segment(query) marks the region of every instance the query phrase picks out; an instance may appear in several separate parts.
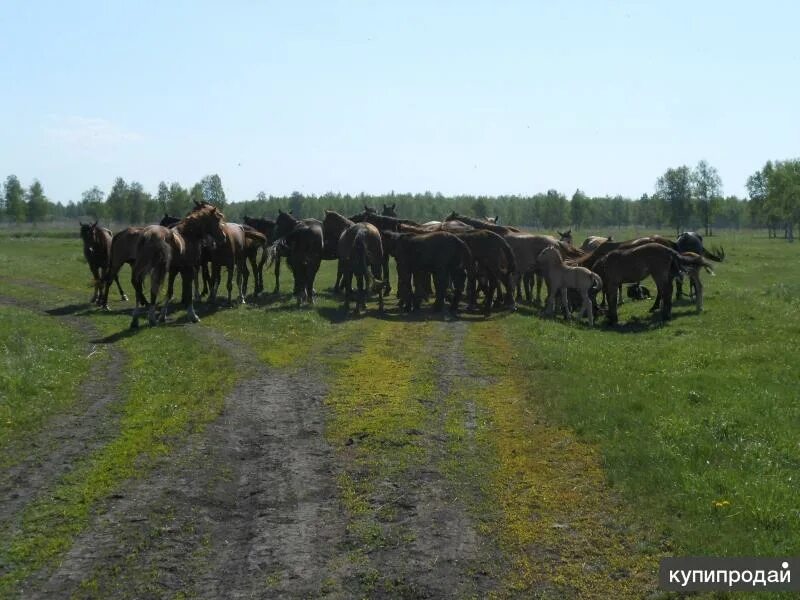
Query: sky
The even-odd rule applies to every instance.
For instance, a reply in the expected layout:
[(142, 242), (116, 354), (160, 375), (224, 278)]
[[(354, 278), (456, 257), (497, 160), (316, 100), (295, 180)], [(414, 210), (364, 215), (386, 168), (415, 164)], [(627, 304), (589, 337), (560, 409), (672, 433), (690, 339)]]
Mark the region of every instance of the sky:
[(656, 180), (667, 168), (706, 160), (719, 170), (725, 194), (745, 195), (745, 179), (769, 160), (800, 156), (800, 46), (797, 42), (800, 3), (715, 1), (428, 2), (285, 2), (228, 1), (108, 2), (0, 0), (0, 177), (15, 173), (25, 186), (38, 177), (51, 200), (67, 203), (95, 185), (108, 192), (116, 176), (138, 181), (154, 193), (160, 180), (190, 186), (207, 174), (219, 173), (230, 202), (254, 198), (257, 194), (328, 193), (440, 192), (444, 194), (530, 195), (553, 188), (570, 196), (578, 187), (590, 195), (638, 196), (653, 192)]

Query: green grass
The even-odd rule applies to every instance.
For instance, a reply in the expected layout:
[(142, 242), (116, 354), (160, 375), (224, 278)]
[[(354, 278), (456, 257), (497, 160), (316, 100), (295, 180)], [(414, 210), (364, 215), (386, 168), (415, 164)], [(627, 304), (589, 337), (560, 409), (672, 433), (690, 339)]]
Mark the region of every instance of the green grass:
[[(800, 287), (800, 247), (779, 241), (743, 236), (719, 237), (729, 255), (714, 278), (704, 276), (706, 287), (705, 313), (695, 316), (693, 305), (677, 305), (675, 319), (666, 326), (649, 327), (648, 302), (624, 304), (619, 313), (623, 327), (617, 330), (595, 329), (519, 315), (498, 322), (499, 331), (511, 338), (518, 355), (518, 375), (533, 399), (553, 422), (570, 427), (600, 448), (608, 477), (638, 513), (657, 523), (671, 540), (674, 554), (729, 555), (795, 555), (800, 549), (800, 514), (796, 509), (800, 406), (796, 405), (800, 349), (795, 342), (800, 329), (795, 291)], [(633, 330), (624, 323), (635, 322)]]
[(102, 353), (90, 359), (86, 356), (86, 345), (78, 334), (66, 326), (56, 323), (53, 318), (17, 307), (0, 305), (0, 465), (7, 466), (19, 458), (20, 454), (10, 455), (5, 451), (8, 444), (26, 437), (41, 427), (47, 418), (69, 408), (77, 398), (78, 386), (88, 372), (90, 360), (101, 360)]

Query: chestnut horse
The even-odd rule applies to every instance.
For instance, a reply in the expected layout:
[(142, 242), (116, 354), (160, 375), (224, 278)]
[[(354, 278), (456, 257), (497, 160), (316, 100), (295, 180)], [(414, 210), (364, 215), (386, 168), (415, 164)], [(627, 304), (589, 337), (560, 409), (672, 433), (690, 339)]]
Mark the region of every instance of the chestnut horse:
[[(158, 225), (152, 225), (144, 228), (141, 232), (136, 251), (136, 258), (133, 267), (133, 281), (136, 292), (137, 302), (133, 312), (130, 329), (138, 328), (140, 305), (148, 307), (150, 325), (157, 325), (155, 312), (158, 295), (164, 278), (169, 277), (167, 293), (162, 309), (160, 320), (165, 320), (172, 294), (175, 276), (180, 273), (182, 277), (184, 290), (183, 298), (187, 300), (187, 313), (191, 322), (198, 322), (199, 318), (194, 311), (192, 295), (190, 290), (195, 270), (197, 266), (203, 237), (209, 234), (218, 244), (224, 244), (226, 240), (224, 229), (224, 214), (212, 205), (207, 203), (199, 203), (195, 209), (171, 229)], [(149, 273), (151, 277), (150, 302), (146, 301), (143, 291), (144, 279)]]

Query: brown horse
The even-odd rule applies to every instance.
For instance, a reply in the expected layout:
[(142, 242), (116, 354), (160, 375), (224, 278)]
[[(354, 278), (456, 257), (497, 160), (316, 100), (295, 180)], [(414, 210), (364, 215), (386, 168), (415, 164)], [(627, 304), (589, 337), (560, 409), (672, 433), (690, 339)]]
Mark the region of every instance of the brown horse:
[[(365, 212), (349, 217), (352, 222), (368, 222), (378, 228), (382, 235), (386, 232), (400, 232), (400, 225), (409, 225), (415, 227), (420, 227), (420, 224), (412, 220), (379, 215), (374, 212), (364, 210)], [(389, 294), (391, 291), (389, 272), (389, 254), (384, 252), (384, 261), (382, 273), (383, 276), (384, 294)], [(384, 236), (384, 244), (387, 242)]]
[[(110, 251), (109, 267), (104, 278), (104, 282), (102, 296), (98, 302), (104, 310), (109, 310), (108, 301), (108, 296), (111, 284), (118, 279), (119, 272), (123, 265), (128, 264), (132, 270), (136, 259), (136, 254), (143, 227), (130, 227), (113, 234)], [(131, 273), (131, 284), (134, 285), (133, 270)], [(145, 301), (144, 297), (141, 297), (136, 300), (141, 303)]]
[[(104, 284), (105, 278), (110, 268), (111, 256), (112, 235), (110, 230), (98, 226), (96, 221), (90, 224), (80, 223), (80, 235), (83, 242), (83, 252), (93, 277), (94, 289), (90, 302), (102, 305), (104, 294)], [(116, 283), (122, 300), (127, 301), (127, 297), (122, 289), (117, 274), (112, 278)]]
[[(380, 313), (384, 310), (382, 281), (380, 280), (383, 261), (383, 253), (382, 240), (380, 233), (376, 227), (368, 223), (356, 223), (347, 228), (340, 236), (337, 243), (338, 248), (339, 264), (338, 270), (341, 274), (345, 289), (344, 311), (349, 312), (349, 301), (352, 294), (352, 280), (355, 275), (358, 291), (356, 302), (356, 314), (362, 308), (366, 309), (365, 301), (368, 288), (377, 293)], [(326, 220), (328, 215), (326, 210)]]
[(618, 307), (617, 296), (623, 283), (639, 283), (648, 276), (652, 276), (661, 299), (661, 316), (664, 321), (671, 319), (672, 297), (672, 280), (683, 270), (689, 267), (702, 268), (710, 268), (709, 262), (697, 255), (682, 255), (671, 248), (655, 241), (622, 249), (613, 250), (602, 257), (594, 264), (592, 270), (600, 276), (603, 282), (603, 290), (608, 299), (608, 320), (611, 325), (618, 323), (617, 311)]
[[(436, 232), (419, 235), (411, 233), (400, 233), (385, 231), (383, 235), (396, 259), (401, 308), (405, 310), (418, 310), (423, 296), (424, 280), (433, 275), (436, 295), (434, 310), (440, 310), (444, 308), (445, 293), (452, 282), (454, 290), (453, 299), (450, 306), (452, 312), (457, 311), (466, 278), (474, 271), (474, 260), (467, 244), (456, 236), (446, 232)], [(412, 277), (416, 291), (412, 290)]]
[[(243, 219), (245, 225), (253, 228), (266, 237), (266, 247), (270, 246), (276, 241), (275, 230), (275, 222), (269, 219), (261, 218), (251, 218), (245, 215)], [(262, 252), (262, 257), (257, 266), (255, 273), (255, 288), (254, 292), (257, 297), (264, 290), (263, 277), (263, 271), (269, 257), (269, 252)]]
[[(201, 243), (204, 236), (209, 235), (219, 244), (224, 244), (226, 240), (224, 229), (224, 215), (215, 206), (201, 202), (194, 210), (171, 229), (158, 225), (146, 226), (142, 231), (137, 245), (135, 262), (133, 268), (133, 281), (137, 299), (137, 303), (134, 309), (130, 329), (138, 328), (140, 304), (149, 308), (149, 321), (152, 326), (157, 324), (155, 312), (158, 295), (164, 278), (169, 275), (167, 295), (161, 311), (161, 321), (165, 320), (172, 294), (175, 276), (180, 272), (183, 282), (183, 297), (187, 302), (187, 313), (191, 322), (198, 322), (199, 318), (194, 311), (191, 287), (195, 270), (198, 265)], [(149, 274), (151, 278), (150, 303), (144, 298), (143, 287), (144, 277)]]
[(588, 236), (583, 242), (579, 248), (585, 252), (590, 252), (596, 249), (598, 246), (607, 241), (613, 241), (612, 236), (605, 237), (595, 236)]
[(294, 293), (299, 307), (303, 302), (314, 303), (314, 283), (322, 258), (324, 250), (324, 236), (321, 222), (315, 219), (297, 220), (291, 214), (280, 211), (276, 223), (276, 234), (278, 238), (274, 245), (278, 257), (276, 261), (276, 292), (278, 288), (279, 258), (282, 255), (287, 257), (287, 261), (294, 277)]
[(484, 294), (485, 298), (484, 307), (484, 313), (487, 317), (491, 311), (495, 290), (499, 298), (501, 291), (501, 283), (505, 288), (505, 304), (514, 310), (513, 275), (517, 268), (514, 254), (508, 243), (500, 236), (492, 231), (484, 230), (472, 230), (455, 234), (466, 243), (470, 250), (476, 266), (475, 272), (469, 276), (467, 288), (468, 306), (475, 307), (477, 299), (477, 284), (479, 280), (485, 280)]
[(571, 245), (573, 244), (573, 238), (571, 229), (564, 232), (556, 231), (557, 235), (558, 234), (560, 241), (565, 242)]
[(238, 290), (238, 303), (244, 304), (249, 276), (247, 265), (248, 260), (254, 272), (254, 277), (258, 283), (258, 274), (257, 255), (260, 248), (265, 249), (266, 237), (254, 228), (233, 223), (226, 223), (222, 225), (227, 241), (223, 244), (216, 244), (210, 255), (212, 267), (211, 282), (211, 289), (209, 293), (209, 301), (213, 302), (216, 298), (221, 279), (221, 271), (223, 267), (227, 269), (227, 277), (226, 288), (228, 292), (228, 304), (232, 306), (232, 286), (233, 276), (235, 271)]
[[(323, 259), (340, 259), (338, 248), (339, 240), (343, 233), (355, 223), (337, 212), (326, 209), (324, 218), (322, 223), (324, 240), (324, 246)], [(337, 273), (334, 288), (334, 292), (338, 293), (343, 285), (342, 276), (342, 264), (340, 260), (337, 266)]]
[(398, 216), (396, 212), (396, 203), (391, 204), (393, 205), (388, 205), (384, 203), (383, 205), (382, 216), (385, 216), (397, 218)]

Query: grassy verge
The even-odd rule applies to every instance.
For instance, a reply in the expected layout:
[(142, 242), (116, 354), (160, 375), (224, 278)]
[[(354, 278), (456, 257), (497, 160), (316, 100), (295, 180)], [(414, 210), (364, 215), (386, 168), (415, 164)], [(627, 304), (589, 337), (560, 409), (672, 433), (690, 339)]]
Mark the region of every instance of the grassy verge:
[(0, 305), (0, 466), (7, 467), (19, 458), (19, 454), (11, 455), (5, 451), (6, 447), (38, 430), (47, 418), (69, 408), (77, 398), (79, 384), (88, 372), (90, 360), (96, 360), (100, 357), (86, 358), (85, 343), (78, 334), (67, 327), (52, 323), (53, 319), (22, 308)]

